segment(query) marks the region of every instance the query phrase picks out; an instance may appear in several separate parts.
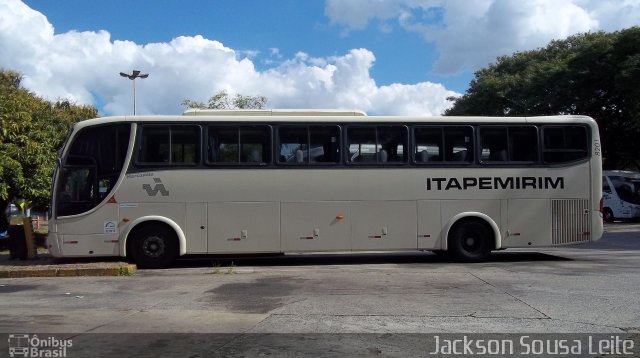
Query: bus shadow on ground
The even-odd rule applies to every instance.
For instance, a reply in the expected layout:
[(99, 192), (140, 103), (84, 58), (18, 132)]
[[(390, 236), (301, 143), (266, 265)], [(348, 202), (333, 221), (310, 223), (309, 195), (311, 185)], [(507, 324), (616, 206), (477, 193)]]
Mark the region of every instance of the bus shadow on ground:
[[(180, 258), (169, 268), (181, 268), (218, 267), (222, 268), (255, 266), (259, 267), (276, 266), (315, 266), (379, 264), (454, 264), (477, 265), (504, 262), (546, 262), (573, 261), (568, 258), (534, 251), (530, 252), (493, 252), (488, 260), (482, 263), (461, 263), (441, 255), (437, 255), (430, 252), (361, 253), (333, 253), (273, 255), (188, 255)], [(68, 258), (54, 258), (47, 253), (38, 253), (37, 258), (28, 260), (12, 259), (8, 251), (1, 251), (0, 256), (0, 266), (34, 266), (68, 264), (84, 264), (114, 262), (123, 262), (127, 260), (120, 257)]]
[(480, 263), (461, 263), (442, 255), (435, 254), (428, 252), (402, 252), (400, 253), (378, 253), (300, 254), (261, 256), (204, 256), (190, 255), (179, 259), (171, 267), (176, 268), (222, 267), (267, 266), (280, 266), (351, 265), (374, 264), (452, 264), (479, 265), (502, 262), (547, 262), (572, 261), (572, 259), (539, 252), (498, 252), (492, 253), (487, 261)]

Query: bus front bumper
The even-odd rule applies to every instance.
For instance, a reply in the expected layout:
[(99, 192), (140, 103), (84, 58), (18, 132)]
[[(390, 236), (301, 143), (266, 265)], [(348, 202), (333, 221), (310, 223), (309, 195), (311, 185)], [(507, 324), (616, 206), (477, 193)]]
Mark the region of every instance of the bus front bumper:
[(46, 246), (50, 254), (55, 257), (60, 257), (62, 256), (62, 252), (60, 244), (60, 242), (58, 239), (58, 234), (54, 232), (49, 232), (46, 239)]

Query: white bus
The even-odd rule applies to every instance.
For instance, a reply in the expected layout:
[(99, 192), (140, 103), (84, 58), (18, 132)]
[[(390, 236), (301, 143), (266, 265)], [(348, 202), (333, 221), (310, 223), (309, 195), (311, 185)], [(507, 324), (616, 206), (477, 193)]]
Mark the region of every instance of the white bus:
[(77, 122), (62, 150), (55, 176), (47, 247), (55, 257), (108, 256), (129, 257), (141, 267), (163, 267), (184, 254), (294, 253), (328, 251), (362, 251), (421, 250), (447, 253), (462, 261), (484, 261), (492, 250), (582, 243), (598, 240), (603, 233), (601, 152), (598, 129), (593, 119), (581, 116), (499, 118), (483, 117), (429, 117), (365, 116), (362, 112), (305, 110), (213, 111), (191, 110), (180, 116), (144, 116), (100, 118)]
[(630, 172), (632, 171), (611, 170), (613, 171), (604, 171), (602, 180), (603, 188), (603, 214), (605, 222), (612, 222), (616, 219), (620, 219), (631, 220), (640, 218), (640, 173)]

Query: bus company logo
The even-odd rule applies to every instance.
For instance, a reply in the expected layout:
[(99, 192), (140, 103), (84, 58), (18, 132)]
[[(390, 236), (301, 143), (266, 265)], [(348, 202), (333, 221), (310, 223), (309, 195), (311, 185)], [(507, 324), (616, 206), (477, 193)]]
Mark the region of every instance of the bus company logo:
[(58, 358), (63, 357), (67, 357), (67, 349), (73, 346), (73, 343), (71, 339), (60, 339), (53, 337), (40, 338), (36, 335), (22, 334), (10, 334), (8, 339), (9, 357), (24, 357), (28, 358), (35, 357), (54, 357)]
[(426, 191), (439, 190), (437, 191), (481, 189), (482, 190), (515, 190), (539, 189), (546, 190), (561, 190), (565, 188), (565, 184), (564, 177), (474, 177), (454, 178), (439, 177), (435, 178), (426, 178)]
[(169, 192), (162, 183), (160, 178), (153, 178), (155, 185), (153, 188), (150, 184), (144, 184), (143, 183), (142, 188), (147, 192), (148, 196), (155, 196), (159, 193), (163, 196), (169, 196)]

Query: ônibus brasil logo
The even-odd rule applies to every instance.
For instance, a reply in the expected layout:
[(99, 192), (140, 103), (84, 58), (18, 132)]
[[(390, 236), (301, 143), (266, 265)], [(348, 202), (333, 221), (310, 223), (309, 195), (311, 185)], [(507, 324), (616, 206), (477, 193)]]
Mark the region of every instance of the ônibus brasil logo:
[(60, 339), (53, 337), (40, 338), (35, 334), (31, 335), (27, 334), (10, 334), (8, 339), (9, 355), (10, 358), (19, 357), (54, 357), (58, 358), (63, 357), (67, 357), (67, 349), (73, 346), (73, 343), (71, 339)]

